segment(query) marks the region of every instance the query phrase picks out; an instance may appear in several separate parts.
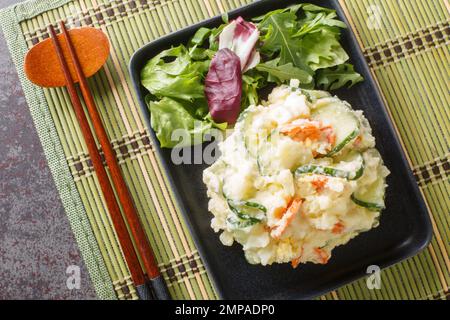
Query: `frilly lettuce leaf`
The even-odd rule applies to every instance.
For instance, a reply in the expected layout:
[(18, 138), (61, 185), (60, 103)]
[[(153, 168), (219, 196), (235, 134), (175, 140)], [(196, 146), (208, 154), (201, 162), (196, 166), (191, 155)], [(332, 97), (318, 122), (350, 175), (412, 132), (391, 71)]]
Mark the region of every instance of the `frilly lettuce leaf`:
[(354, 67), (350, 64), (344, 64), (336, 67), (327, 69), (319, 70), (317, 76), (317, 84), (321, 89), (328, 90), (334, 90), (346, 86), (351, 87), (360, 82), (364, 80), (362, 76), (354, 70)]
[[(194, 61), (185, 47), (181, 44), (180, 46), (163, 51), (148, 62), (141, 73), (141, 81), (143, 86), (153, 95), (159, 98), (166, 97), (176, 98), (188, 101), (193, 101), (193, 99), (204, 97), (204, 87), (202, 81), (204, 75), (207, 71), (209, 66), (209, 60), (199, 61)], [(175, 59), (167, 63), (166, 59)]]
[(222, 130), (226, 130), (227, 124), (218, 124), (213, 121), (209, 114), (200, 119), (192, 115), (188, 110), (193, 108), (188, 102), (176, 100), (168, 97), (165, 97), (158, 101), (148, 101), (151, 114), (151, 125), (156, 134), (162, 148), (186, 147), (187, 146), (199, 144), (204, 141), (204, 135), (210, 132), (212, 128), (218, 128)]
[(211, 59), (215, 52), (208, 48), (201, 47), (202, 43), (210, 36), (211, 30), (199, 30), (194, 38), (189, 42), (193, 45), (187, 48), (183, 45), (166, 50), (149, 60), (141, 73), (141, 84), (150, 92), (145, 99), (151, 113), (151, 125), (160, 143), (162, 148), (182, 147), (202, 143), (205, 135), (213, 128), (225, 129), (228, 124), (217, 124), (210, 118), (204, 91), (204, 78), (208, 70)]
[(301, 53), (300, 55), (303, 61), (314, 71), (339, 65), (345, 63), (349, 58), (349, 57), (333, 33), (326, 30), (309, 35), (304, 36), (301, 42)]

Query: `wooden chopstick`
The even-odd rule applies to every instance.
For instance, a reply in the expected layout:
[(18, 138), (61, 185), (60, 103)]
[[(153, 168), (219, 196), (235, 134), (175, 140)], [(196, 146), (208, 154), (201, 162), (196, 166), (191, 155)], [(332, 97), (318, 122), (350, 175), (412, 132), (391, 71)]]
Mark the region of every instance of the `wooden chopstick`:
[(117, 192), (119, 199), (139, 253), (146, 271), (151, 282), (156, 299), (170, 299), (167, 288), (165, 284), (158, 268), (157, 263), (147, 237), (142, 226), (134, 204), (118, 163), (116, 155), (110, 143), (105, 129), (103, 125), (91, 92), (74, 47), (63, 21), (60, 21), (60, 27), (65, 38), (76, 72), (80, 85), (82, 94), (92, 121), (93, 127), (105, 155), (105, 159), (111, 173), (111, 178)]
[[(126, 261), (134, 284), (141, 299), (152, 299), (153, 297), (140, 264), (118, 204), (98, 150), (97, 146), (79, 97), (65, 57), (53, 26), (49, 26), (49, 31), (66, 80), (66, 85), (83, 135), (103, 194)], [(158, 299), (171, 299), (157, 267), (151, 248), (141, 226), (128, 190), (122, 176), (114, 153), (108, 139), (85, 78), (69, 35), (63, 22), (61, 28), (64, 34), (69, 51), (76, 69), (83, 95), (90, 114), (95, 131), (100, 135), (99, 140), (105, 154), (105, 158), (110, 169), (119, 199), (126, 201), (121, 203), (140, 254), (151, 281), (154, 295)]]
[(114, 195), (114, 193), (105, 169), (93, 135), (90, 129), (88, 121), (85, 114), (66, 61), (59, 41), (53, 26), (48, 27), (61, 67), (66, 80), (66, 85), (73, 107), (90, 155), (96, 175), (97, 175), (102, 192), (115, 229), (118, 235), (124, 256), (130, 271), (133, 282), (137, 286), (145, 284), (145, 276), (139, 264), (138, 259), (124, 221), (121, 216), (120, 209)]

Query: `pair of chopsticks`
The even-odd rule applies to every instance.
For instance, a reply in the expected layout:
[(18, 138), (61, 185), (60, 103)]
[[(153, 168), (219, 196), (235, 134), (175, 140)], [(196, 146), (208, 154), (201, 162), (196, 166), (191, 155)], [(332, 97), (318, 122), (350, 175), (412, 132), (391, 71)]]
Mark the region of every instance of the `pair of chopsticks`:
[[(114, 151), (110, 143), (90, 90), (75, 49), (63, 21), (60, 26), (79, 80), (81, 91), (83, 97), (96, 134), (105, 156), (106, 163), (110, 170), (111, 179), (117, 193), (120, 204), (123, 208), (124, 216), (122, 216), (119, 206), (99, 152), (85, 113), (79, 97), (58, 37), (52, 24), (48, 27), (60, 65), (66, 80), (66, 84), (75, 113), (83, 135), (109, 212), (134, 284), (140, 298), (144, 300), (169, 300), (170, 296), (159, 270), (152, 250), (142, 227), (130, 194), (123, 177)], [(127, 221), (129, 228), (134, 239), (137, 250), (142, 260), (142, 264), (148, 276), (148, 281), (140, 263), (125, 222), (124, 217)]]

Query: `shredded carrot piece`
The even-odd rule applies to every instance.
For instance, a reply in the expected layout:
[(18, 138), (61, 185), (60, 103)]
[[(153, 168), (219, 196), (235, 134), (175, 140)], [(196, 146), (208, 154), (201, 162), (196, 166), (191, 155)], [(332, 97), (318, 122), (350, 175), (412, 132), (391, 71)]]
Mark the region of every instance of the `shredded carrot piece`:
[[(326, 126), (322, 126), (322, 122), (303, 119), (297, 119), (281, 128), (280, 133), (285, 135), (289, 137), (293, 140), (299, 142), (327, 141), (328, 145), (326, 149), (331, 150), (336, 141), (336, 135), (331, 125)], [(317, 150), (313, 150), (313, 157), (316, 158), (319, 154)]]
[(271, 234), (271, 236), (275, 239), (279, 239), (293, 220), (294, 219), (296, 214), (299, 212), (301, 207), (302, 201), (301, 199), (294, 199), (289, 206), (286, 212), (284, 213), (282, 217), (272, 229)]
[(355, 140), (353, 144), (354, 146), (358, 146), (362, 141), (362, 136), (358, 136)]
[(333, 133), (329, 135), (328, 134), (327, 140), (328, 138), (328, 141), (331, 147), (334, 145), (335, 145), (336, 141), (336, 135), (337, 134)]
[(317, 192), (319, 193), (323, 190), (329, 179), (326, 177), (320, 176), (316, 178), (313, 179), (311, 183)]
[(301, 257), (298, 257), (294, 259), (291, 262), (291, 264), (292, 268), (296, 269), (300, 263), (301, 261)]
[(296, 258), (291, 261), (291, 265), (295, 270), (301, 262), (301, 258), (303, 254), (303, 245), (301, 248), (300, 255)]
[(336, 234), (340, 234), (344, 231), (345, 227), (341, 222), (339, 222), (335, 224), (332, 230), (332, 233)]
[(286, 211), (286, 207), (279, 207), (274, 210), (274, 217), (277, 219), (281, 219), (284, 214)]
[(331, 148), (335, 145), (336, 139), (336, 134), (335, 134), (333, 129), (332, 126), (324, 126), (326, 127), (322, 127), (321, 130), (326, 136), (327, 141), (329, 144), (329, 145), (328, 149), (331, 150)]
[(315, 252), (318, 256), (319, 260), (321, 264), (327, 264), (330, 257), (329, 256), (326, 252), (326, 251), (320, 248), (315, 248), (314, 250)]
[(292, 197), (289, 196), (285, 198), (286, 203), (288, 204), (282, 207), (279, 207), (274, 210), (274, 217), (278, 219), (281, 219), (287, 210), (288, 206), (290, 205), (292, 201)]
[(322, 133), (320, 126), (320, 122), (307, 120), (303, 119), (298, 119), (280, 129), (280, 132), (290, 137), (295, 141), (302, 142), (309, 138), (310, 140), (315, 141), (320, 140)]

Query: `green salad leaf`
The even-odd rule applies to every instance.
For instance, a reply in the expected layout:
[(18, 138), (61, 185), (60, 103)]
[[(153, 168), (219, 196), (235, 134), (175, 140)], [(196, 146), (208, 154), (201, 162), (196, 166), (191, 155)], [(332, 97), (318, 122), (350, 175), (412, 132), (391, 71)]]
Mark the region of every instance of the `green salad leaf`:
[(284, 65), (290, 63), (312, 75), (312, 71), (307, 64), (302, 58), (302, 49), (301, 42), (292, 38), (297, 26), (297, 17), (295, 13), (286, 9), (271, 12), (266, 14), (258, 24), (258, 27), (262, 34), (261, 39), (262, 43), (261, 50), (262, 53), (272, 57), (277, 54), (279, 55), (279, 64)]
[[(325, 74), (330, 74), (330, 70), (319, 72), (321, 70), (343, 65), (348, 61), (349, 57), (340, 43), (341, 30), (347, 27), (342, 21), (338, 20), (335, 10), (321, 7), (311, 4), (299, 4), (287, 8), (273, 11), (253, 20), (258, 23), (258, 27), (261, 31), (261, 52), (270, 58), (270, 61), (263, 62), (256, 68), (260, 71), (267, 73), (269, 82), (287, 83), (292, 72), (298, 75), (291, 77), (299, 79), (303, 88), (311, 88), (314, 82), (305, 77), (305, 72), (318, 81), (319, 75), (323, 86)], [(347, 84), (349, 75), (335, 74), (332, 90), (337, 89)], [(359, 75), (353, 70), (354, 79)], [(299, 76), (303, 73), (303, 78)]]
[[(204, 75), (208, 70), (209, 64), (209, 60), (199, 61), (193, 60), (188, 51), (182, 44), (180, 46), (166, 50), (162, 52), (148, 62), (141, 73), (141, 81), (143, 86), (155, 96), (159, 98), (170, 97), (190, 101), (194, 99), (204, 97), (204, 87), (202, 81)], [(173, 61), (167, 62), (165, 61), (174, 57)]]
[(203, 46), (212, 33), (211, 29), (201, 28), (189, 42), (188, 48), (183, 45), (165, 50), (147, 62), (141, 73), (141, 83), (150, 93), (145, 97), (151, 113), (151, 125), (162, 147), (167, 148), (181, 147), (203, 143), (205, 134), (210, 132), (212, 128), (226, 129), (227, 124), (218, 124), (213, 121), (209, 114), (204, 92), (204, 79), (215, 51)]
[(349, 64), (343, 64), (333, 68), (325, 69), (319, 71), (317, 77), (317, 84), (321, 89), (326, 90), (334, 90), (346, 86), (351, 87), (360, 82), (364, 80), (362, 76), (359, 73), (355, 72), (353, 65)]
[(227, 124), (216, 124), (211, 118), (209, 114), (201, 118), (192, 115), (189, 111), (195, 109), (192, 105), (187, 104), (186, 102), (173, 99), (168, 97), (165, 97), (158, 101), (149, 101), (149, 106), (151, 114), (151, 125), (160, 143), (162, 148), (166, 148), (183, 147), (202, 143), (204, 140), (204, 135), (210, 132), (212, 128), (218, 128), (222, 130), (226, 129)]
[(308, 34), (310, 35), (315, 33), (320, 32), (324, 29), (335, 32), (336, 34), (340, 33), (339, 27), (345, 29), (346, 25), (341, 21), (336, 19), (337, 16), (335, 12), (328, 13), (322, 12), (316, 13), (306, 12), (306, 18), (299, 21), (300, 29), (295, 33), (294, 33), (293, 37), (302, 37)]
[(265, 78), (263, 75), (256, 72), (250, 72), (243, 75), (242, 84), (242, 92), (241, 109), (243, 110), (251, 105), (259, 105), (259, 96), (258, 89), (264, 87), (266, 82)]
[(213, 50), (214, 51), (218, 51), (219, 49), (219, 37), (222, 30), (228, 25), (225, 23), (214, 29), (211, 29), (211, 32), (209, 36), (209, 49)]
[(297, 11), (301, 8), (303, 11), (308, 12), (318, 12), (331, 13), (335, 13), (335, 10), (333, 9), (328, 8), (319, 6), (313, 4), (307, 3), (302, 3), (304, 4), (294, 5), (293, 8)]
[[(272, 83), (279, 84), (288, 84), (291, 79), (299, 79), (301, 89), (314, 89), (335, 90), (346, 86), (350, 87), (362, 81), (362, 77), (348, 61), (349, 57), (340, 43), (341, 31), (347, 26), (338, 17), (335, 10), (314, 5), (302, 3), (282, 9), (272, 11), (262, 16), (253, 19), (260, 32), (260, 40), (256, 48), (261, 56), (261, 61), (256, 67), (242, 74), (242, 89), (241, 112), (250, 105), (259, 105), (260, 95)], [(204, 90), (204, 82), (212, 59), (219, 49), (219, 36), (229, 22), (227, 16), (223, 16), (224, 23), (216, 28), (200, 27), (186, 45), (182, 45), (165, 50), (149, 60), (141, 72), (141, 83), (149, 92), (146, 98), (151, 114), (151, 124), (162, 146), (170, 148), (201, 143), (213, 127), (224, 131), (228, 124), (218, 124), (213, 121), (209, 112)], [(184, 141), (179, 135), (174, 137), (173, 133), (178, 133), (180, 128), (184, 135)]]
[(279, 58), (272, 60), (265, 63), (261, 63), (255, 68), (259, 71), (268, 73), (268, 82), (283, 83), (289, 82), (292, 79), (297, 79), (301, 82), (299, 83), (308, 84), (312, 82), (313, 78), (309, 73), (301, 69), (296, 67), (291, 63), (287, 63), (283, 65), (279, 65)]
[(349, 57), (338, 41), (333, 33), (325, 29), (310, 35), (303, 36), (301, 43), (302, 50), (301, 51), (301, 59), (306, 62), (309, 67), (314, 71), (339, 65), (345, 63), (349, 58)]
[(203, 45), (203, 44), (210, 35), (211, 33), (211, 29), (210, 29), (203, 27), (197, 30), (197, 31), (192, 38), (191, 38), (189, 43), (192, 45)]

